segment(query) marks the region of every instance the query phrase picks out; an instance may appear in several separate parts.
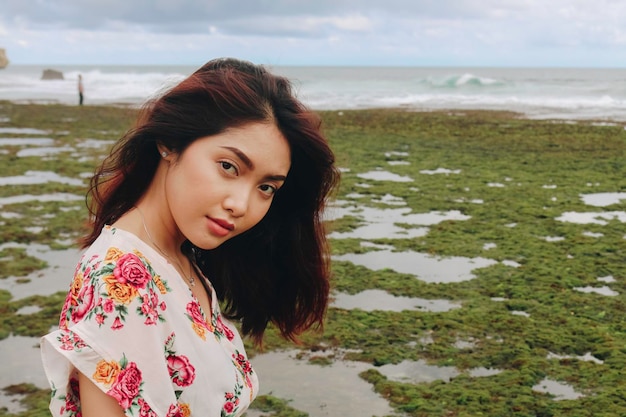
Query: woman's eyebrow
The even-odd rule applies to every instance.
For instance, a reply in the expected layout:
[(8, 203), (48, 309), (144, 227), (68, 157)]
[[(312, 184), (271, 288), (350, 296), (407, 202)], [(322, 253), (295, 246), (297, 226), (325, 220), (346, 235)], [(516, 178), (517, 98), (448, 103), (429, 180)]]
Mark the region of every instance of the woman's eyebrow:
[[(254, 164), (248, 156), (242, 151), (236, 147), (222, 146), (221, 148), (228, 150), (235, 154), (249, 169), (254, 170)], [(266, 177), (266, 180), (283, 181), (283, 183), (286, 179), (286, 175), (270, 175)]]
[(254, 169), (254, 165), (253, 163), (247, 155), (239, 149), (234, 147), (224, 146), (222, 148), (230, 151), (236, 155), (250, 170)]

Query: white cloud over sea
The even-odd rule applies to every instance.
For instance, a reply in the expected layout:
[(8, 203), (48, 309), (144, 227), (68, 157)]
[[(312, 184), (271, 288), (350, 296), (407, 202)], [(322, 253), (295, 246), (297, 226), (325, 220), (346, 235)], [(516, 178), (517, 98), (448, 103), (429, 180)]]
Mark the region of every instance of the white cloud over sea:
[(199, 64), (215, 56), (235, 56), (273, 65), (317, 65), (525, 66), (626, 67), (626, 2), (618, 0), (345, 0), (8, 0), (0, 0), (0, 47), (5, 48), (12, 64)]

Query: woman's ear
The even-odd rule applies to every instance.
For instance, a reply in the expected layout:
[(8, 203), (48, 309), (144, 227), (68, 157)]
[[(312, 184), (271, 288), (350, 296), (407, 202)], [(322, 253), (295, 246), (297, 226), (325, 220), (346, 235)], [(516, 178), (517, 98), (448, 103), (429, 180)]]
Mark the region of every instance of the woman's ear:
[(164, 145), (161, 143), (157, 143), (157, 148), (162, 158), (168, 161), (172, 158), (173, 152)]

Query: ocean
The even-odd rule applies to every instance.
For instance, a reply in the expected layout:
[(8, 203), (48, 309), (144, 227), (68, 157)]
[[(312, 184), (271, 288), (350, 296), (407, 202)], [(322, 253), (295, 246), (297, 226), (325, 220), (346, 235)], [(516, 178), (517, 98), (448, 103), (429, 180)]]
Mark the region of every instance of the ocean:
[[(294, 67), (276, 66), (269, 69), (291, 78), (301, 100), (313, 109), (320, 110), (378, 108), (398, 107), (420, 110), (449, 109), (473, 109), (510, 110), (520, 112), (530, 118), (587, 119), (610, 121), (626, 121), (626, 69), (556, 68), (473, 68), (450, 67), (446, 68), (422, 67)], [(154, 94), (175, 83), (194, 71), (197, 67), (183, 66), (62, 66), (10, 65), (0, 72), (0, 99), (18, 102), (33, 102), (74, 104), (78, 102), (77, 83), (78, 74), (83, 74), (86, 105), (114, 104), (139, 105)], [(46, 67), (63, 72), (65, 80), (41, 80), (41, 74)]]

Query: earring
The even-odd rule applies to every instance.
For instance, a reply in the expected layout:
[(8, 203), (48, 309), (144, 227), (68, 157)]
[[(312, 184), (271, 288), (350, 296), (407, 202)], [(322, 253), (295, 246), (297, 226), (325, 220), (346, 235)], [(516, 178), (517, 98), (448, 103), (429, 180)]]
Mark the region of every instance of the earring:
[(168, 152), (164, 151), (161, 153), (161, 154), (163, 158), (167, 157), (168, 156)]

